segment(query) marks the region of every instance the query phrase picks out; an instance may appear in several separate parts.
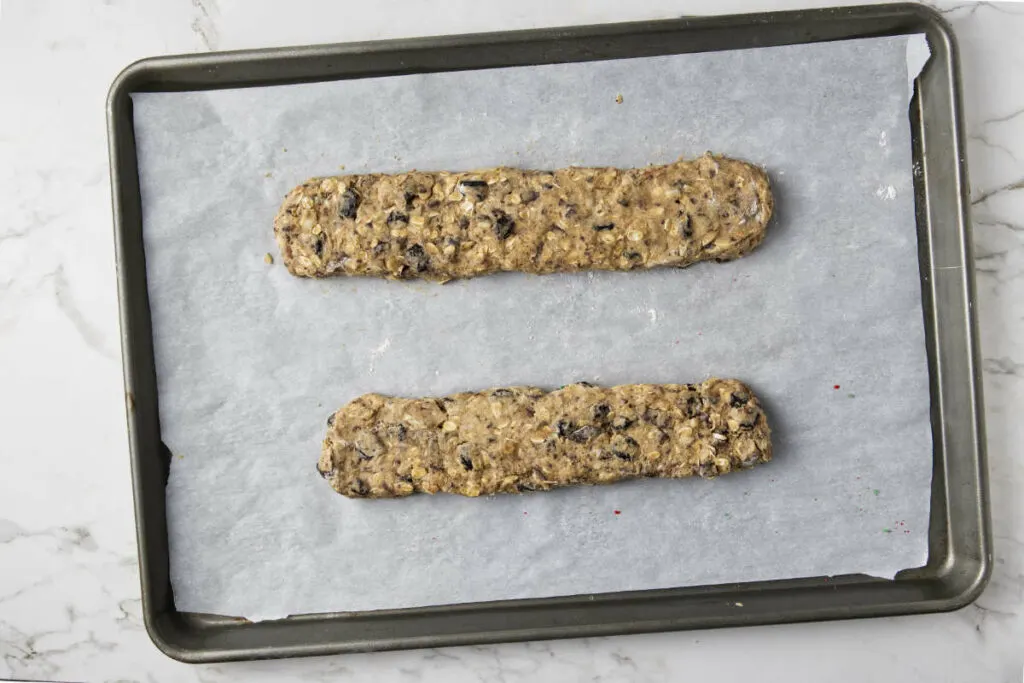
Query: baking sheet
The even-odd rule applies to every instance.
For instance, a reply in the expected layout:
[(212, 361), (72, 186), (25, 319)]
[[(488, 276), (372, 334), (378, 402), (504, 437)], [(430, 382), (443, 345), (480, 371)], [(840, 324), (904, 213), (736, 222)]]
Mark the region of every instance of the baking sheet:
[[(133, 95), (163, 437), (173, 453), (167, 500), (172, 584), (178, 610), (267, 618), (299, 613), (375, 609), (861, 572), (885, 577), (926, 562), (932, 442), (910, 165), (907, 82), (921, 66), (923, 37), (895, 37), (740, 51), (201, 93), (157, 93)], [(546, 169), (571, 164), (633, 166), (696, 155), (708, 149), (765, 164), (773, 180), (778, 216), (758, 251), (736, 262), (650, 272), (531, 276), (507, 274), (441, 286), (353, 279), (302, 281), (262, 258), (275, 253), (270, 222), (284, 193), (310, 175), (417, 168), (465, 169), (503, 164)], [(499, 385), (697, 381), (712, 374), (742, 378), (762, 396), (773, 428), (776, 458), (770, 465), (713, 480), (651, 481), (479, 499), (422, 496), (390, 501), (351, 501), (333, 493), (314, 471), (328, 413), (360, 393), (440, 394)]]

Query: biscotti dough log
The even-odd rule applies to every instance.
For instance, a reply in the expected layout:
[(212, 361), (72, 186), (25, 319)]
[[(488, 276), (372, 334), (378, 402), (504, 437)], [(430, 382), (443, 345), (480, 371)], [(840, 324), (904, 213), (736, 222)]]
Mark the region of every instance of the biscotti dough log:
[(750, 389), (736, 380), (710, 379), (699, 385), (641, 384), (603, 388), (580, 382), (548, 393), (535, 387), (512, 387), (434, 398), (404, 399), (368, 393), (332, 414), (317, 469), (338, 493), (355, 498), (401, 497), (417, 492), (445, 492), (470, 496), (540, 490), (577, 484), (602, 484), (635, 477), (710, 477), (771, 460), (770, 431), (762, 408)]
[(359, 275), (401, 279), (421, 278), (441, 282), (502, 271), (520, 271), (537, 274), (589, 270), (626, 270), (664, 266), (684, 267), (702, 260), (726, 261), (744, 255), (761, 242), (774, 205), (767, 176), (761, 169), (744, 162), (706, 155), (698, 160), (634, 169), (572, 167), (553, 171), (530, 171), (504, 167), (464, 173), (420, 172), (352, 175), (312, 179), (288, 194), (275, 220), (275, 234), (286, 266), (293, 275), (309, 277)]

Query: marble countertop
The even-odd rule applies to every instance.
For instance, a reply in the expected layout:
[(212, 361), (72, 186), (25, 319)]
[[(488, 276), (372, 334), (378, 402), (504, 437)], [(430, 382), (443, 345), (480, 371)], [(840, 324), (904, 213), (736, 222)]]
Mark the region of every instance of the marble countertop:
[(0, 225), (0, 678), (94, 681), (261, 681), (316, 680), (375, 681), (656, 681), (711, 677), (715, 680), (784, 680), (1021, 681), (1024, 658), (1024, 460), (1013, 445), (1024, 438), (1024, 209), (1024, 4), (969, 3), (939, 5), (959, 36), (963, 74), (986, 403), (996, 561), (991, 583), (976, 603), (955, 613), (883, 619), (487, 646), (267, 662), (188, 666), (168, 659), (150, 643), (141, 621), (119, 345), (104, 114), (106, 90), (116, 73), (134, 59), (161, 54), (659, 18), (690, 14), (756, 11), (830, 4), (803, 0), (651, 0), (641, 8), (613, 0), (572, 3), (385, 0), (365, 5), (298, 0), (290, 3), (232, 0), (169, 0), (157, 3), (6, 0), (0, 9), (0, 205), (5, 210)]

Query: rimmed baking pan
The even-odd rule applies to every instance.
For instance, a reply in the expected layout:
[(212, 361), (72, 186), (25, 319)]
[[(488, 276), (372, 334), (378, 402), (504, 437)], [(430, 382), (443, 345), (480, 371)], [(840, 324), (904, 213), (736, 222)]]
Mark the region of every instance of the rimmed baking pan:
[[(191, 662), (278, 657), (845, 618), (942, 611), (969, 604), (985, 585), (991, 561), (980, 381), (958, 67), (955, 38), (938, 13), (918, 5), (875, 6), (678, 20), (147, 59), (129, 66), (112, 85), (107, 107), (126, 392), (145, 624), (156, 645), (173, 658)], [(310, 614), (263, 622), (183, 612), (176, 610), (170, 583), (166, 499), (170, 454), (161, 439), (153, 338), (142, 227), (142, 204), (131, 95), (135, 93), (239, 88), (418, 73), (600, 60), (787, 45), (925, 33), (932, 57), (917, 81), (910, 111), (920, 275), (930, 379), (934, 452), (928, 563), (891, 581), (853, 575), (347, 613)]]

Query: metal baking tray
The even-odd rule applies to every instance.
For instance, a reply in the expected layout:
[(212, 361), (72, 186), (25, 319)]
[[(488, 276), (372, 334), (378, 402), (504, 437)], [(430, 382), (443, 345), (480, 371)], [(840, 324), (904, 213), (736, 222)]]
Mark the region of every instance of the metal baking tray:
[[(107, 113), (125, 386), (144, 618), (151, 639), (166, 655), (188, 662), (252, 659), (819, 620), (945, 611), (971, 603), (986, 585), (992, 562), (980, 373), (957, 48), (951, 29), (935, 11), (920, 5), (899, 4), (632, 23), (155, 58), (131, 64), (114, 81), (107, 100)], [(917, 81), (910, 108), (920, 269), (931, 389), (934, 465), (927, 565), (889, 580), (853, 575), (351, 613), (309, 614), (260, 623), (175, 610), (170, 581), (165, 493), (171, 455), (161, 441), (131, 93), (249, 87), (415, 73), (596, 60), (795, 44), (914, 33), (925, 33), (933, 55)]]

